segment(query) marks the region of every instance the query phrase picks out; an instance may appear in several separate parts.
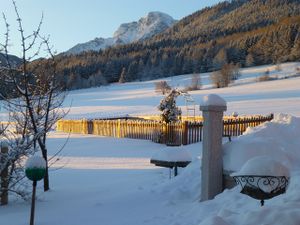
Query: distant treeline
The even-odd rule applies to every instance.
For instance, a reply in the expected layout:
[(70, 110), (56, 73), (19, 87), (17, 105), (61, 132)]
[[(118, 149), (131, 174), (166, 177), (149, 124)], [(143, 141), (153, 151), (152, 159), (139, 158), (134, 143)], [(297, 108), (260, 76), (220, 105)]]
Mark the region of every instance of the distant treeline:
[[(208, 7), (182, 19), (171, 28), (164, 32), (148, 40), (110, 48), (100, 52), (86, 52), (79, 55), (57, 55), (57, 70), (59, 75), (58, 79), (69, 89), (75, 89), (101, 85), (106, 83), (117, 82), (127, 82), (135, 80), (146, 80), (182, 74), (195, 73), (201, 73), (220, 69), (226, 63), (239, 63), (241, 67), (300, 60), (300, 0), (234, 0), (220, 3), (212, 7)], [(40, 59), (32, 64), (41, 63)]]

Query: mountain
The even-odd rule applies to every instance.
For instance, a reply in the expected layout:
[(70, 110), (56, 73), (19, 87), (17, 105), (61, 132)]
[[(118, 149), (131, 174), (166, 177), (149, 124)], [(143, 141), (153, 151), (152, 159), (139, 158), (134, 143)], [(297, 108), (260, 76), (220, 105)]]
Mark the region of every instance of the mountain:
[(229, 63), (238, 64), (243, 67), (300, 60), (300, 0), (232, 0), (219, 3), (213, 6), (202, 9), (184, 18), (165, 31), (148, 39), (124, 45), (119, 45), (97, 52), (84, 52), (78, 55), (56, 56), (59, 75), (59, 80), (64, 83), (68, 89), (84, 88), (119, 81), (122, 73), (122, 82), (128, 82), (136, 80), (146, 80), (182, 74), (201, 73), (220, 69), (223, 65)]
[[(21, 63), (21, 59), (16, 56), (12, 55), (7, 56), (9, 57), (9, 61), (12, 67), (16, 67)], [(6, 58), (4, 54), (0, 53), (0, 67), (2, 67), (7, 66), (7, 62)]]
[(120, 26), (111, 38), (95, 38), (95, 39), (85, 43), (78, 44), (73, 47), (66, 52), (66, 54), (78, 54), (82, 52), (89, 51), (98, 51), (101, 49), (105, 49), (109, 47), (118, 45), (122, 44), (126, 44), (150, 38), (155, 35), (171, 27), (176, 21), (170, 16), (164, 13), (160, 12), (151, 12), (146, 16), (141, 18), (139, 21), (135, 22), (121, 24)]

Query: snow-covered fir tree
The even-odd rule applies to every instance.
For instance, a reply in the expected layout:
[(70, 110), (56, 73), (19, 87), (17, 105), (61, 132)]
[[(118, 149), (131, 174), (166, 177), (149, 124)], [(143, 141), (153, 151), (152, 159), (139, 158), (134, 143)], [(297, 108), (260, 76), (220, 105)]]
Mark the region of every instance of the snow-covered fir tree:
[(176, 99), (179, 95), (180, 94), (176, 89), (172, 89), (168, 95), (160, 101), (158, 108), (162, 113), (161, 114), (161, 119), (162, 121), (167, 123), (174, 122), (178, 121), (178, 120), (182, 113), (180, 108), (176, 106)]

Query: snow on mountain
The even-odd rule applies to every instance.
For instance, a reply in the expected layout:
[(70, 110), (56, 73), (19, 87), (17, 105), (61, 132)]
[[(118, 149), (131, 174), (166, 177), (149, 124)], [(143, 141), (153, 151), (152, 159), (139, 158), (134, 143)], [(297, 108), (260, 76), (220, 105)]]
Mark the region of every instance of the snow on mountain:
[(121, 40), (125, 43), (129, 43), (135, 41), (146, 39), (165, 30), (173, 25), (175, 21), (172, 17), (164, 13), (158, 12), (150, 12), (147, 16), (143, 17), (137, 22), (128, 23), (122, 24), (114, 34), (114, 38), (117, 38)]
[(128, 23), (121, 24), (119, 28), (114, 33), (113, 37), (109, 38), (95, 38), (95, 39), (85, 43), (78, 44), (73, 47), (66, 52), (66, 54), (78, 54), (82, 52), (91, 50), (95, 51), (99, 51), (100, 49), (104, 49), (108, 47), (117, 45), (122, 44), (126, 44), (137, 41), (143, 40), (151, 37), (161, 32), (172, 26), (176, 21), (170, 16), (164, 13), (160, 12), (151, 12), (144, 17), (143, 17), (136, 22), (136, 21)]
[(99, 51), (100, 49), (104, 49), (113, 45), (116, 44), (116, 40), (113, 38), (95, 38), (95, 39), (85, 43), (78, 44), (73, 47), (66, 52), (66, 54), (78, 54), (85, 51), (91, 51), (89, 50)]

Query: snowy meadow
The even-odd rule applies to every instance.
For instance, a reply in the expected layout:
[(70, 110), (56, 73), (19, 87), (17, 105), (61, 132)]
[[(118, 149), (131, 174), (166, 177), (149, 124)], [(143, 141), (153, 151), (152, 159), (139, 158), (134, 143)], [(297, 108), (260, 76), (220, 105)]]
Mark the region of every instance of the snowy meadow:
[[(249, 224), (300, 225), (300, 138), (300, 77), (285, 78), (294, 74), (300, 63), (288, 63), (281, 66), (281, 71), (277, 71), (275, 66), (266, 66), (243, 69), (241, 78), (227, 88), (213, 89), (208, 74), (201, 74), (202, 90), (190, 92), (196, 103), (196, 114), (199, 115), (199, 105), (203, 96), (213, 93), (218, 94), (227, 101), (227, 116), (237, 111), (240, 115), (276, 113), (274, 120), (254, 128), (250, 128), (241, 136), (229, 142), (224, 138), (224, 169), (231, 171), (239, 171), (248, 160), (257, 156), (264, 156), (279, 161), (289, 170), (290, 182), (286, 193), (265, 202), (265, 206), (261, 207), (258, 201), (240, 193), (240, 187), (225, 190), (213, 200), (200, 202), (201, 183), (201, 165), (202, 143), (178, 147), (170, 147), (143, 140), (119, 139), (89, 135), (59, 133), (52, 131), (48, 142), (51, 168), (50, 173), (51, 190), (45, 194), (42, 190), (42, 184), (38, 183), (36, 218), (36, 225), (96, 225), (100, 224), (111, 225), (155, 225), (159, 224), (182, 225), (244, 225)], [(116, 116), (133, 115), (158, 114), (157, 107), (162, 96), (154, 92), (154, 83), (158, 80), (112, 85), (70, 92), (65, 102), (65, 109), (71, 108), (67, 118), (103, 118)], [(156, 167), (149, 163), (153, 155), (172, 148), (186, 150), (192, 156), (192, 163), (184, 169), (179, 169), (179, 176), (169, 179), (169, 169)], [(10, 205), (0, 207), (0, 225), (25, 225), (29, 222), (30, 203), (11, 196)], [(174, 87), (183, 87), (191, 83), (192, 74), (164, 79)], [(257, 83), (257, 79), (268, 69), (277, 80)], [(183, 98), (179, 96), (178, 103), (185, 114), (185, 103)], [(59, 156), (53, 155), (67, 142)], [(5, 111), (1, 114), (5, 118)]]

